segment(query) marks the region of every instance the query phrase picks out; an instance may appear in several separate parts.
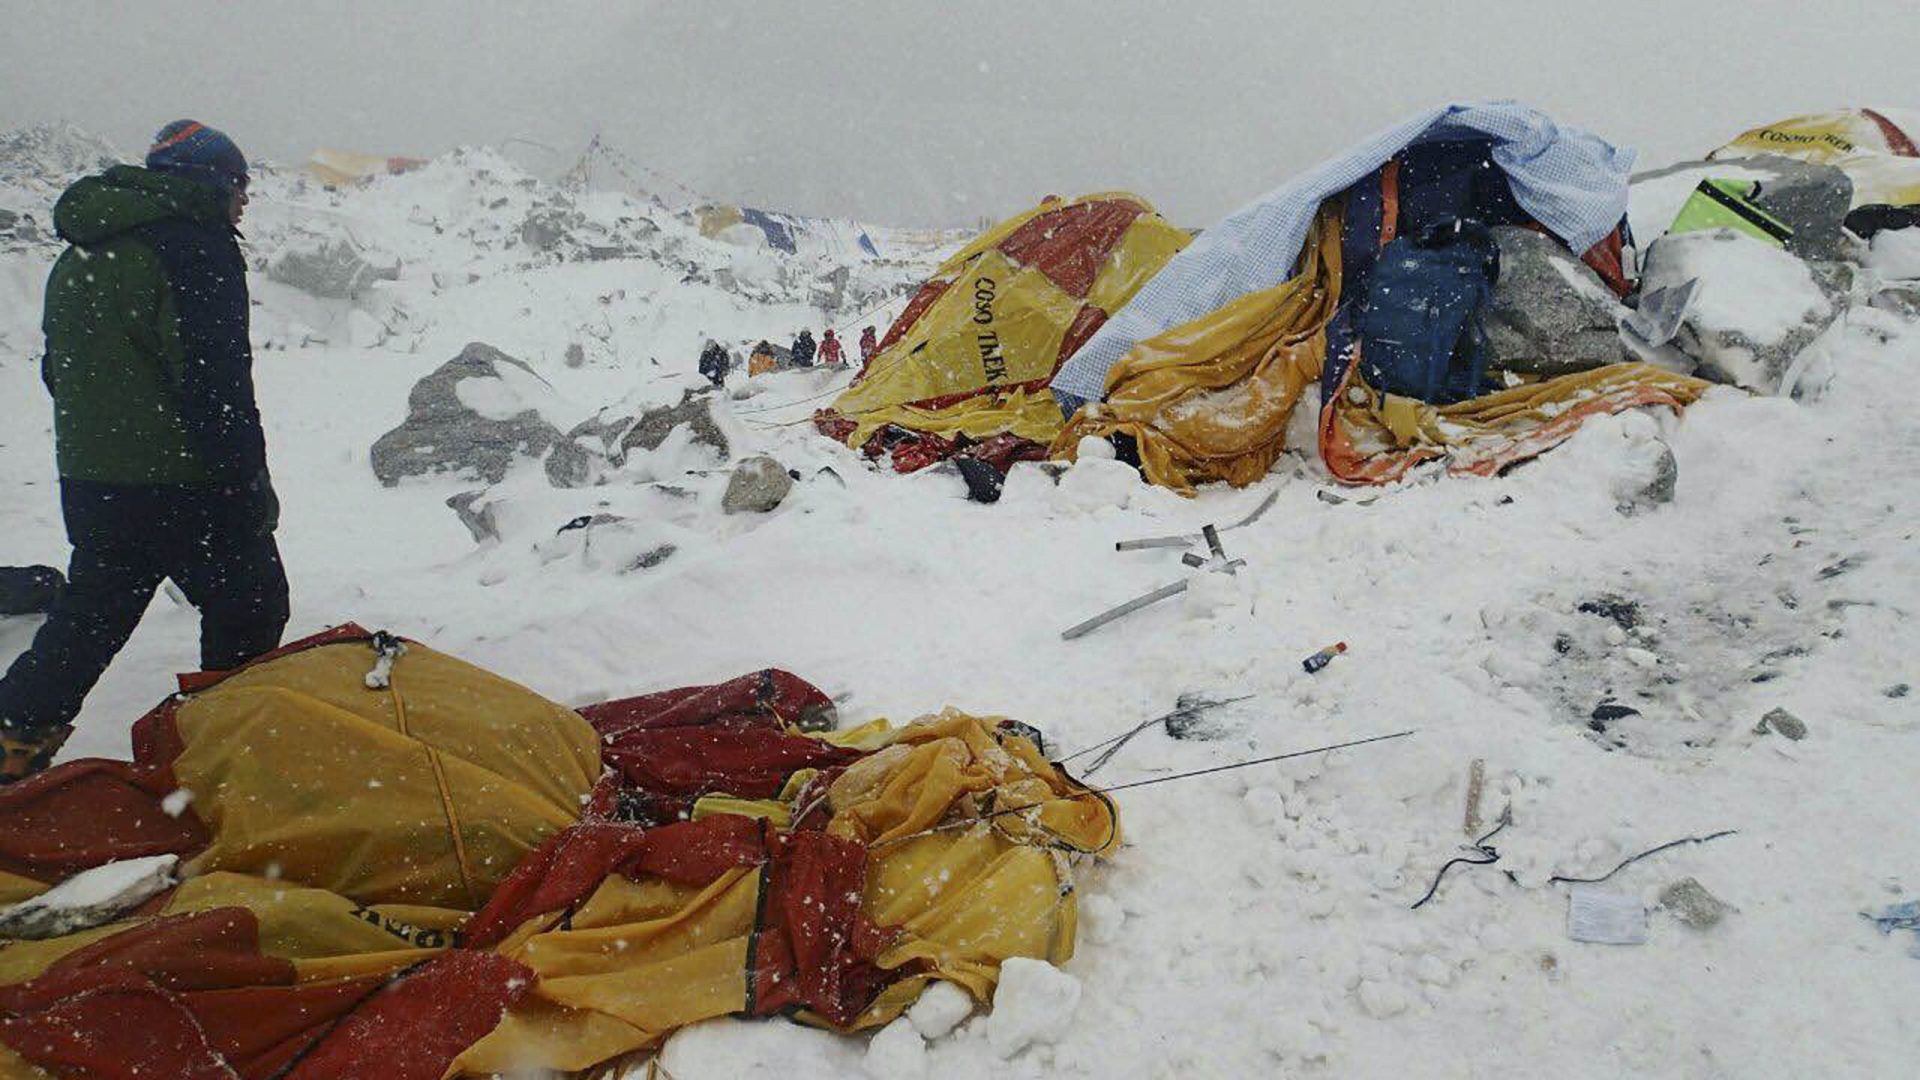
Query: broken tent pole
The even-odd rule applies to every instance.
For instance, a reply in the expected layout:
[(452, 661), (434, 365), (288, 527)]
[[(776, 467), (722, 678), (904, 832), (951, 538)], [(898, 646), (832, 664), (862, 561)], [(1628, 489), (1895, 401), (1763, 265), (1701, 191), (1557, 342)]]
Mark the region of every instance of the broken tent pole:
[[(1192, 579), (1188, 578), (1166, 585), (1093, 617), (1062, 632), (1062, 640), (1073, 640), (1128, 614), (1186, 591)], [(1211, 553), (1210, 559), (1191, 553), (1182, 558), (1186, 563), (1207, 572), (1223, 572), (1232, 574), (1245, 565), (1244, 560), (1227, 558), (1219, 539), (1218, 532), (1213, 525), (1206, 525), (1202, 531)]]
[[(1186, 547), (1202, 537), (1201, 533), (1181, 534), (1115, 542), (1115, 551), (1123, 551), (1156, 548), (1177, 548)], [(1244, 518), (1219, 530), (1225, 531), (1249, 525), (1263, 515), (1278, 499), (1278, 489), (1272, 491)]]

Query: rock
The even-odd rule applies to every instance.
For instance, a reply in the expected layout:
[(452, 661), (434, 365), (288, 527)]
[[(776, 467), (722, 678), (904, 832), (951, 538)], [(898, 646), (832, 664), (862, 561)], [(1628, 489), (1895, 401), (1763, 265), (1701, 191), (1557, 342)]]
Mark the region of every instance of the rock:
[(1624, 630), (1632, 630), (1641, 624), (1641, 614), (1637, 602), (1613, 594), (1603, 594), (1579, 603), (1576, 610), (1582, 613), (1594, 615), (1611, 621)]
[(1891, 699), (1899, 699), (1907, 697), (1911, 691), (1910, 683), (1900, 682), (1887, 687), (1883, 692), (1884, 696)]
[(1738, 166), (1743, 172), (1762, 172), (1759, 192), (1751, 200), (1763, 210), (1787, 224), (1795, 233), (1787, 245), (1788, 249), (1808, 259), (1835, 260), (1844, 257), (1849, 242), (1841, 230), (1852, 205), (1854, 188), (1851, 178), (1838, 167), (1773, 155), (1739, 159)]
[(1717, 925), (1732, 908), (1706, 890), (1696, 879), (1688, 877), (1670, 884), (1659, 894), (1658, 905), (1670, 913), (1683, 924), (1695, 930), (1705, 930)]
[(404, 477), (442, 472), (466, 473), (498, 484), (517, 455), (543, 456), (560, 435), (533, 405), (552, 392), (526, 364), (486, 344), (470, 343), (458, 356), (416, 383), (409, 395), (408, 419), (375, 442), (370, 454), (373, 471), (389, 487)]
[(1639, 710), (1615, 701), (1608, 700), (1596, 705), (1590, 715), (1589, 728), (1604, 734), (1611, 723), (1630, 717), (1642, 716)]
[(1083, 990), (1079, 980), (1043, 961), (1014, 956), (1003, 962), (986, 1028), (988, 1043), (995, 1054), (1003, 1060), (1011, 1058), (1029, 1045), (1051, 1043), (1069, 1031)]
[(564, 364), (570, 368), (579, 368), (584, 366), (585, 360), (584, 347), (577, 342), (568, 344), (564, 354)]
[(1648, 250), (1642, 277), (1643, 291), (1679, 285), (1698, 278), (1700, 289), (1673, 343), (1698, 364), (1695, 375), (1765, 393), (1775, 393), (1796, 357), (1838, 318), (1846, 299), (1837, 289), (1840, 279), (1830, 274), (1816, 275), (1808, 264), (1790, 252), (1730, 230), (1711, 230), (1665, 236)]
[(476, 543), (500, 539), (499, 528), (490, 502), (480, 502), (488, 492), (483, 489), (459, 493), (448, 498), (444, 504), (455, 512), (461, 522), (469, 531)]
[(1635, 460), (1632, 466), (1616, 479), (1613, 488), (1619, 512), (1630, 515), (1637, 510), (1672, 503), (1677, 485), (1678, 465), (1670, 446), (1663, 439), (1653, 438), (1645, 441), (1635, 448)]
[(622, 455), (635, 449), (652, 450), (658, 448), (675, 428), (684, 425), (690, 426), (693, 441), (713, 448), (723, 459), (731, 455), (730, 443), (713, 415), (714, 396), (709, 390), (685, 391), (680, 404), (646, 411), (624, 432), (618, 443)]
[(267, 278), (319, 297), (339, 299), (351, 299), (377, 280), (398, 280), (400, 269), (397, 262), (391, 266), (377, 266), (366, 259), (356, 245), (348, 239), (336, 237), (286, 247), (266, 268)]
[(953, 982), (937, 981), (927, 987), (916, 1002), (908, 1009), (906, 1016), (920, 1036), (929, 1041), (944, 1037), (973, 1013), (974, 1002), (970, 994)]
[(1493, 230), (1500, 252), (1500, 271), (1486, 319), (1490, 367), (1554, 377), (1630, 359), (1615, 326), (1622, 307), (1596, 273), (1555, 239), (1533, 230), (1514, 227), (1498, 227)]
[(793, 486), (792, 478), (783, 466), (771, 456), (759, 455), (743, 461), (735, 468), (721, 503), (726, 513), (754, 512), (768, 512), (779, 506)]
[(1777, 707), (1768, 712), (1754, 729), (1755, 734), (1763, 735), (1772, 732), (1783, 736), (1792, 741), (1801, 741), (1809, 734), (1805, 723), (1785, 708)]
[(578, 424), (555, 446), (545, 463), (549, 482), (561, 488), (585, 487), (600, 482), (606, 470), (623, 466), (630, 452), (657, 450), (678, 427), (688, 427), (690, 442), (710, 448), (720, 463), (731, 455), (730, 441), (713, 409), (717, 398), (710, 389), (686, 391), (680, 403), (646, 410), (636, 416), (609, 409)]

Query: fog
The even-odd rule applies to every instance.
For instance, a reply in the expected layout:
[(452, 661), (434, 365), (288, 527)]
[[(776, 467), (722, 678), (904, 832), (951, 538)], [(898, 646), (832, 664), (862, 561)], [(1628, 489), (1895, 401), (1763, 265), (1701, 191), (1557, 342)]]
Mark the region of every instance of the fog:
[(520, 160), (558, 174), (594, 133), (664, 175), (719, 198), (772, 208), (906, 224), (966, 223), (1018, 209), (1045, 194), (1121, 188), (1145, 194), (1180, 223), (1202, 225), (1313, 162), (1416, 109), (1449, 100), (1513, 97), (1641, 151), (1643, 167), (1697, 154), (1764, 120), (1851, 105), (1915, 106), (1920, 5), (1759, 1), (1733, 6), (1685, 0), (1280, 3), (1255, 0), (877, 1), (835, 4), (707, 0), (619, 4), (556, 2), (109, 3), (11, 4), (0, 46), (0, 127), (68, 119), (136, 154), (163, 122), (188, 115), (227, 130), (252, 156), (300, 161), (316, 146), (427, 156), (464, 143), (511, 143)]

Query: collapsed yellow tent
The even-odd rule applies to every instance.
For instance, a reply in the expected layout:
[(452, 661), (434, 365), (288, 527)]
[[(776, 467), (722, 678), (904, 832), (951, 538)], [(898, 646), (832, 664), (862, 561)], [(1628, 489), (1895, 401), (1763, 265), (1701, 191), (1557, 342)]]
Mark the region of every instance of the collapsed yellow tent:
[[(1291, 276), (1274, 287), (1241, 295), (1218, 309), (1133, 345), (1107, 372), (1105, 400), (1084, 404), (1052, 443), (1052, 457), (1074, 459), (1081, 438), (1125, 435), (1133, 441), (1147, 480), (1190, 495), (1198, 484), (1220, 480), (1241, 487), (1261, 479), (1285, 450), (1293, 411), (1308, 387), (1322, 379), (1329, 349), (1329, 327), (1342, 302), (1342, 211), (1356, 189), (1320, 203)], [(1438, 406), (1368, 387), (1354, 343), (1322, 403), (1316, 438), (1320, 455), (1334, 479), (1354, 484), (1391, 483), (1423, 463), (1444, 459), (1452, 472), (1487, 476), (1558, 445), (1591, 416), (1643, 406), (1681, 407), (1695, 400), (1709, 384), (1638, 363), (1622, 363), (1542, 381), (1530, 381), (1457, 404)], [(1376, 181), (1386, 208), (1398, 204), (1398, 161), (1381, 168)], [(1391, 210), (1377, 228), (1381, 248), (1393, 238)]]
[[(1004, 434), (1045, 445), (1059, 433), (1063, 418), (1047, 387), (1057, 367), (1191, 239), (1187, 233), (1167, 223), (1142, 199), (1125, 193), (1102, 193), (1064, 201), (1054, 197), (991, 228), (945, 262), (918, 291), (884, 337), (871, 364), (816, 422), (823, 432), (858, 449), (889, 425), (946, 440), (962, 435), (977, 441)], [(896, 467), (919, 467), (942, 455), (932, 452), (911, 459), (896, 456)]]
[(794, 725), (831, 709), (831, 698), (778, 670), (573, 711), (424, 646), (345, 626), (221, 676), (197, 679), (136, 726), (136, 762), (76, 761), (0, 791), (0, 863), (26, 880), (135, 854), (178, 853), (184, 881), (112, 923), (43, 940), (0, 941), (0, 1075), (128, 1080), (165, 1076), (303, 1080), (369, 1075), (410, 1080), (522, 1070), (581, 1070), (651, 1047), (680, 1026), (721, 1015), (788, 1016), (841, 1030), (867, 1029), (896, 1017), (935, 979), (989, 1001), (1005, 958), (1068, 959), (1076, 936), (1075, 861), (1114, 852), (1121, 838), (1114, 805), (1053, 766), (1017, 725), (949, 710), (897, 729), (880, 720), (846, 733), (804, 734)]
[(1707, 156), (1713, 161), (1772, 154), (1836, 166), (1849, 175), (1854, 185), (1854, 205), (1920, 205), (1920, 112), (1860, 108), (1796, 117), (1748, 130)]

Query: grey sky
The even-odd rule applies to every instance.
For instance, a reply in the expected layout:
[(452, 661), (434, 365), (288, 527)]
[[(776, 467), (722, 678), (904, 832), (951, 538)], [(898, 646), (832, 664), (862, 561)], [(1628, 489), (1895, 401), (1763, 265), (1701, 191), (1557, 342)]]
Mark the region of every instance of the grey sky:
[(0, 41), (0, 127), (67, 118), (134, 152), (163, 121), (189, 115), (225, 128), (254, 156), (301, 160), (314, 146), (428, 155), (461, 143), (530, 138), (560, 149), (557, 172), (595, 131), (637, 158), (708, 193), (754, 205), (904, 224), (964, 222), (1021, 208), (1043, 195), (1123, 187), (1147, 196), (1179, 222), (1202, 225), (1313, 162), (1416, 109), (1451, 99), (1515, 97), (1640, 151), (1643, 168), (1708, 149), (1750, 125), (1794, 114), (1852, 105), (1919, 106), (1920, 4), (1755, 0), (1732, 6), (1689, 0), (1400, 0), (1302, 4), (1240, 0), (876, 0), (858, 3), (709, 0), (494, 2), (486, 0), (89, 2), (11, 2)]

